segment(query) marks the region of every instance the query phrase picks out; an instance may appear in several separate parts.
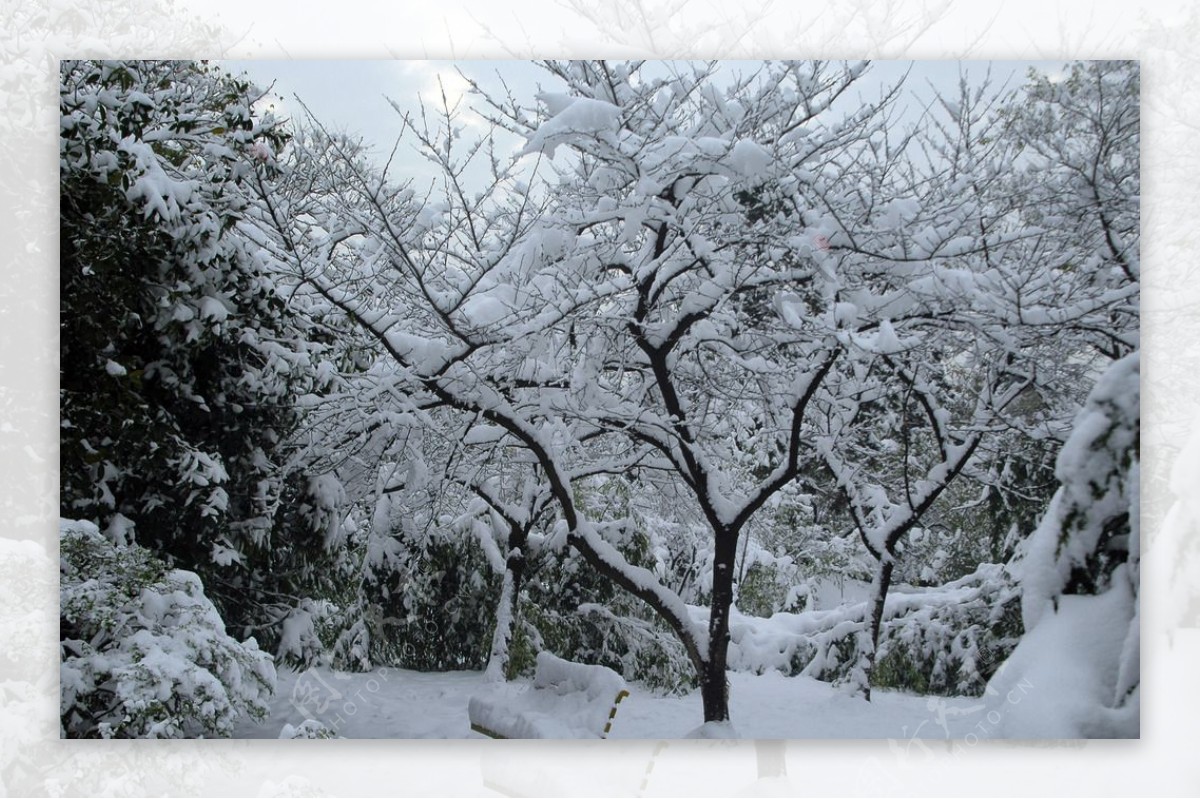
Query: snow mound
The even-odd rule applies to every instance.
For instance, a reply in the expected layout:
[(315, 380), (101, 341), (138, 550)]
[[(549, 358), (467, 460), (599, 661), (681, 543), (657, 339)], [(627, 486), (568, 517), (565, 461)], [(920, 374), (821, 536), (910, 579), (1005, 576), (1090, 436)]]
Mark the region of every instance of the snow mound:
[(1057, 611), (1046, 614), (1035, 628), (1028, 633), (987, 687), (989, 721), (996, 720), (996, 737), (1031, 739), (1138, 738), (1139, 722), (1136, 702), (1117, 708), (1110, 707), (1117, 692), (1118, 667), (1128, 628), (1132, 598), (1125, 580), (1115, 580), (1113, 589), (1096, 596), (1060, 596)]
[(626, 683), (622, 677), (606, 667), (573, 663), (559, 658), (547, 652), (538, 655), (533, 689), (499, 686), (492, 692), (471, 697), (468, 706), (468, 714), (473, 726), (509, 738), (593, 739), (606, 736), (605, 728), (614, 706), (626, 690)]
[(685, 739), (736, 739), (740, 737), (731, 722), (727, 721), (721, 721), (719, 722), (707, 722), (696, 728), (685, 735)]
[(534, 685), (535, 689), (546, 690), (561, 695), (580, 693), (592, 700), (614, 698), (618, 692), (626, 689), (625, 680), (614, 671), (602, 666), (575, 663), (559, 658), (548, 652), (545, 651), (538, 653)]

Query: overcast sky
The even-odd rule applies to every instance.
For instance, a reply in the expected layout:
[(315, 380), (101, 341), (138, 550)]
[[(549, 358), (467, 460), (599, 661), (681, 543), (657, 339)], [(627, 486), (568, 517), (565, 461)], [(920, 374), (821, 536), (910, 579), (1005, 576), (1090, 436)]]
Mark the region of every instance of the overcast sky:
[[(473, 61), (361, 60), (261, 60), (219, 62), (232, 73), (245, 75), (264, 88), (273, 86), (274, 102), (286, 117), (303, 114), (296, 97), (326, 126), (362, 137), (379, 154), (387, 155), (401, 130), (401, 117), (387, 100), (391, 97), (404, 111), (417, 113), (421, 99), (440, 102), (439, 78), (450, 100), (462, 98), (468, 86), (458, 73), (459, 69), (489, 89), (500, 90), (499, 73), (514, 91), (532, 96), (539, 84), (556, 85), (534, 62), (514, 60)], [(1020, 86), (1030, 66), (1053, 75), (1062, 69), (1063, 61), (876, 61), (853, 90), (868, 98), (877, 97), (882, 88), (899, 80), (908, 71), (906, 85), (911, 111), (900, 120), (917, 120), (920, 108), (927, 104), (934, 92), (956, 93), (960, 74), (965, 74), (972, 83), (982, 81), (990, 69), (993, 82), (1013, 88)], [(727, 67), (753, 66), (753, 62), (728, 62)], [(419, 174), (433, 174), (412, 163)]]

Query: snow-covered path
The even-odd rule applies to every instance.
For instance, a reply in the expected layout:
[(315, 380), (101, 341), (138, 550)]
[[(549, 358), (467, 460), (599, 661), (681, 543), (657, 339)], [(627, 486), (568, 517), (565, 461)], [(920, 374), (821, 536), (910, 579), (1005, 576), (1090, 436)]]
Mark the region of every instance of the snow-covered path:
[[(481, 738), (469, 729), (466, 706), (471, 695), (488, 690), (481, 672), (428, 673), (382, 668), (368, 674), (346, 674), (317, 668), (301, 673), (281, 671), (271, 717), (261, 726), (245, 720), (235, 734), (241, 738), (276, 738), (284, 724), (298, 725), (307, 718), (316, 718), (345, 738)], [(880, 738), (907, 741), (916, 738), (962, 738), (984, 717), (983, 699), (925, 697), (875, 690), (872, 703), (848, 695), (828, 684), (804, 677), (787, 678), (775, 672), (762, 675), (730, 673), (730, 707), (738, 737), (768, 739)], [(635, 684), (630, 686), (631, 695), (621, 703), (610, 738), (623, 739), (679, 739), (696, 729), (703, 720), (699, 692), (683, 696), (661, 696)]]

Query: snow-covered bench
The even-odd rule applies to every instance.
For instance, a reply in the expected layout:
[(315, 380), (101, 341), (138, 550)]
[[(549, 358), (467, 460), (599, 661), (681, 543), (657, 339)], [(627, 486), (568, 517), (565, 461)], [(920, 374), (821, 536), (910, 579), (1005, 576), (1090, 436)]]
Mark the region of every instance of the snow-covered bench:
[(537, 658), (533, 687), (498, 686), (496, 692), (472, 697), (469, 701), (468, 714), (472, 730), (493, 738), (540, 738), (544, 739), (607, 738), (619, 704), (628, 694), (625, 681), (615, 672), (603, 666), (579, 664), (564, 660), (546, 652), (540, 652)]

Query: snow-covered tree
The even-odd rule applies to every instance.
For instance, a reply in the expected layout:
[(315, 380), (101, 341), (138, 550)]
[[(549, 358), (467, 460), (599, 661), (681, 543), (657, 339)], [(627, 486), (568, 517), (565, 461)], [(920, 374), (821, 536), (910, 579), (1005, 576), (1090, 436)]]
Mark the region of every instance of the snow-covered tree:
[[(883, 253), (875, 246), (857, 247), (862, 254), (921, 253), (921, 237), (959, 223), (953, 240), (904, 270), (910, 282), (907, 303), (923, 303), (924, 339), (889, 355), (885, 362), (907, 382), (901, 402), (870, 400), (887, 421), (881, 428), (857, 408), (842, 417), (853, 421), (857, 439), (829, 449), (826, 460), (850, 495), (852, 515), (868, 549), (879, 558), (870, 633), (861, 647), (864, 673), (871, 669), (898, 544), (924, 521), (938, 518), (938, 497), (961, 477), (982, 484), (997, 521), (1019, 525), (1044, 490), (1031, 475), (1065, 436), (1097, 359), (1124, 355), (1137, 341), (1137, 103), (1136, 66), (1076, 64), (1060, 89), (1041, 76), (1011, 101), (964, 80), (957, 98), (940, 98), (927, 130), (917, 137), (926, 159), (901, 164), (919, 174), (901, 193), (912, 199), (896, 238)], [(891, 459), (877, 446), (896, 428), (900, 433)], [(1068, 117), (1066, 128), (1051, 127), (1051, 115)], [(909, 405), (917, 412), (911, 421), (903, 415)], [(858, 223), (856, 230), (889, 227)], [(869, 695), (869, 673), (860, 678)]]
[(1026, 89), (1006, 109), (1010, 135), (1023, 146), (1013, 195), (1024, 199), (1018, 207), (1024, 219), (1042, 234), (1032, 242), (1038, 259), (1049, 264), (1053, 288), (1044, 287), (1044, 281), (1026, 277), (1021, 285), (1027, 302), (1039, 292), (1052, 291), (1060, 296), (1059, 307), (1042, 314), (1032, 307), (1021, 323), (1044, 330), (1047, 337), (1068, 335), (1086, 340), (1095, 351), (1114, 361), (1137, 349), (1139, 323), (1140, 245), (1140, 70), (1136, 61), (1075, 62), (1056, 80), (1034, 72)]
[[(725, 676), (740, 543), (798, 493), (827, 497), (832, 484), (866, 548), (878, 558), (876, 604), (881, 611), (899, 546), (961, 473), (988, 473), (979, 456), (1011, 427), (1037, 429), (1036, 406), (1070, 365), (1072, 349), (1048, 372), (1037, 364), (1061, 330), (1087, 331), (1124, 312), (1137, 287), (1057, 278), (1087, 271), (1056, 257), (1055, 239), (1023, 214), (1007, 180), (1019, 155), (1015, 141), (981, 129), (994, 100), (978, 93), (944, 103), (944, 135), (917, 140), (889, 129), (890, 92), (877, 101), (848, 102), (865, 64), (769, 63), (748, 74), (730, 75), (711, 64), (545, 63), (554, 90), (529, 98), (481, 95), (480, 115), (492, 125), (480, 140), (468, 142), (452, 107), (410, 122), (407, 133), (442, 177), (427, 189), (393, 183), (370, 167), (352, 145), (319, 129), (280, 164), (308, 190), (275, 196), (265, 184), (251, 224), (272, 231), (259, 242), (286, 271), (293, 302), (315, 317), (342, 319), (373, 341), (373, 397), (386, 401), (369, 425), (394, 437), (417, 427), (441, 443), (437, 481), (459, 486), (504, 537), (505, 581), (512, 586), (531, 551), (527, 524), (545, 509), (550, 529), (537, 545), (546, 552), (569, 545), (595, 572), (645, 602), (677, 638), (696, 672), (707, 722), (729, 719)], [(664, 570), (634, 563), (620, 550), (637, 518), (628, 508), (588, 503), (590, 482), (601, 475), (645, 487), (669, 484), (676, 515), (704, 531), (708, 615), (698, 620)], [(505, 134), (525, 141), (515, 160), (503, 155)]]
[[(1039, 359), (1010, 315), (996, 275), (1014, 268), (1029, 232), (1015, 221), (1004, 181), (1019, 147), (999, 135), (998, 96), (986, 82), (972, 87), (963, 77), (957, 96), (938, 97), (920, 130), (873, 148), (867, 155), (869, 187), (843, 200), (837, 216), (847, 235), (846, 257), (857, 260), (856, 293), (884, 310), (885, 318), (861, 328), (851, 343), (864, 352), (858, 368), (872, 377), (858, 382), (868, 390), (851, 392), (820, 424), (827, 441), (821, 449), (825, 465), (846, 498), (849, 519), (875, 563), (869, 607), (856, 648), (859, 664), (850, 676), (868, 698), (890, 584), (912, 534), (926, 538), (946, 505), (941, 498), (967, 474), (979, 471), (982, 457), (1012, 423), (1014, 403), (1035, 383)], [(945, 554), (936, 550), (929, 554), (944, 561)]]

